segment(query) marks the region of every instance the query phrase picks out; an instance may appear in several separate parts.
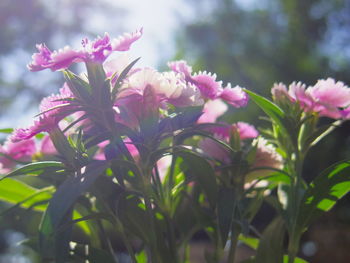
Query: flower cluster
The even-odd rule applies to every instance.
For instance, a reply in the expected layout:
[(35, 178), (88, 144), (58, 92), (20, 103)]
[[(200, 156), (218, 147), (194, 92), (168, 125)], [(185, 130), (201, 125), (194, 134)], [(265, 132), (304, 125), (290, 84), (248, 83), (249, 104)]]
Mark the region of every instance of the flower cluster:
[[(141, 121), (148, 118), (166, 116), (165, 111), (173, 107), (180, 108), (203, 105), (205, 101), (222, 100), (236, 107), (242, 107), (247, 105), (248, 97), (241, 87), (237, 86), (233, 88), (229, 85), (224, 88), (221, 81), (216, 81), (216, 75), (206, 72), (192, 73), (192, 68), (184, 61), (168, 62), (170, 71), (160, 72), (151, 68), (134, 68), (127, 73), (113, 101), (114, 120), (135, 129), (139, 127)], [(110, 81), (110, 89), (112, 90), (123, 71), (131, 62), (126, 55), (112, 60), (105, 61), (112, 51), (128, 51), (131, 45), (142, 36), (142, 29), (133, 33), (124, 35), (116, 39), (111, 40), (107, 34), (103, 38), (99, 38), (91, 42), (86, 39), (83, 40), (83, 47), (79, 50), (74, 50), (70, 48), (52, 52), (43, 44), (37, 46), (40, 52), (33, 55), (33, 60), (28, 66), (30, 70), (35, 71), (46, 69), (56, 70), (68, 68), (72, 63), (81, 62), (98, 64), (102, 66), (106, 76)], [(84, 107), (72, 101), (77, 99), (74, 92), (66, 83), (59, 94), (47, 97), (41, 102), (39, 118), (28, 128), (21, 128), (16, 130), (11, 137), (12, 142), (16, 142), (28, 139), (41, 132), (49, 132), (58, 127), (58, 123), (66, 117)], [(85, 79), (87, 86), (89, 80)]]
[(335, 119), (348, 119), (350, 116), (350, 90), (344, 83), (339, 81), (337, 82), (331, 78), (319, 80), (314, 86), (306, 88), (306, 85), (299, 82), (294, 82), (290, 84), (288, 89), (283, 83), (275, 84), (271, 91), (276, 102), (280, 103), (287, 99), (288, 100), (294, 103), (298, 103), (306, 112), (314, 112), (319, 114), (319, 116), (323, 116)]

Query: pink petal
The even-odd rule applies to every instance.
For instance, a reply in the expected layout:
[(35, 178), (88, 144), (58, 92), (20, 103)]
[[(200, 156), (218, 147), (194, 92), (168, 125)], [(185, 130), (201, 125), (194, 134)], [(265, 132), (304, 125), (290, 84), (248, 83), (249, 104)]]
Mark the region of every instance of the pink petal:
[(224, 114), (227, 111), (228, 107), (226, 104), (219, 99), (215, 99), (217, 100), (210, 100), (205, 104), (203, 109), (203, 113), (197, 122), (200, 123), (212, 123), (216, 122), (217, 118)]
[(218, 94), (220, 94), (222, 90), (222, 82), (220, 82), (216, 81), (216, 75), (214, 74), (209, 73), (205, 72), (199, 72), (199, 73), (193, 76), (192, 77), (190, 82), (196, 86), (200, 91), (203, 97), (211, 99), (214, 99), (218, 97)]
[(238, 86), (235, 86), (233, 89), (230, 84), (225, 88), (224, 88), (221, 94), (220, 93), (220, 98), (222, 99), (233, 106), (239, 108), (239, 107), (243, 107), (247, 105), (249, 99), (248, 95), (244, 92), (242, 88)]
[(350, 90), (344, 83), (340, 81), (336, 82), (331, 77), (326, 80), (319, 80), (314, 86), (309, 88), (308, 91), (314, 100), (318, 103), (332, 107), (346, 107), (350, 105)]
[(117, 38), (113, 39), (111, 43), (113, 52), (114, 51), (128, 51), (133, 43), (139, 39), (142, 36), (143, 32), (143, 28), (140, 29), (132, 33), (124, 33), (124, 35)]
[(192, 67), (189, 66), (186, 61), (182, 60), (177, 61), (169, 62), (168, 61), (168, 65), (171, 70), (177, 73), (183, 73), (186, 79), (187, 79), (191, 78), (192, 74)]
[(241, 140), (248, 139), (256, 138), (259, 134), (255, 127), (247, 123), (243, 122), (237, 122), (235, 125), (234, 123), (232, 127), (235, 131), (236, 129), (239, 133), (240, 137)]

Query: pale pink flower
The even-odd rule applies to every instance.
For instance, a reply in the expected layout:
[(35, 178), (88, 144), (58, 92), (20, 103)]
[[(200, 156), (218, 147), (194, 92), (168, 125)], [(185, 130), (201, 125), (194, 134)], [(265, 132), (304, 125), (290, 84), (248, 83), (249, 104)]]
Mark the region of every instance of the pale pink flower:
[(0, 163), (2, 166), (1, 172), (5, 173), (6, 172), (7, 172), (11, 169), (16, 165), (16, 161), (21, 161), (23, 162), (30, 161), (32, 156), (36, 152), (36, 148), (35, 143), (33, 139), (24, 141), (17, 142), (13, 142), (9, 139), (7, 139), (7, 140), (2, 147), (0, 144)]
[(227, 111), (228, 107), (222, 100), (218, 99), (214, 100), (210, 100), (204, 104), (203, 113), (198, 120), (197, 123), (212, 123), (216, 122), (217, 118), (218, 118), (224, 114)]
[(267, 140), (263, 138), (258, 138), (255, 142), (257, 146), (255, 161), (252, 167), (253, 168), (260, 168), (264, 167), (264, 169), (260, 169), (254, 170), (250, 172), (246, 175), (246, 181), (248, 182), (253, 180), (259, 177), (267, 176), (273, 173), (275, 171), (273, 170), (265, 169), (271, 167), (269, 168), (282, 169), (283, 167), (283, 159), (281, 155), (277, 153), (276, 148), (271, 144), (269, 144)]
[(107, 32), (103, 38), (99, 37), (92, 41), (85, 39), (82, 40), (82, 49), (75, 50), (67, 46), (63, 49), (56, 51), (52, 51), (45, 46), (45, 44), (40, 44), (36, 46), (39, 52), (33, 54), (32, 61), (28, 66), (29, 70), (34, 71), (38, 71), (49, 68), (53, 71), (64, 69), (68, 68), (72, 63), (83, 62), (88, 62), (103, 63), (110, 54), (114, 51), (127, 51), (134, 42), (142, 36), (142, 29), (130, 34), (127, 34), (111, 40)]

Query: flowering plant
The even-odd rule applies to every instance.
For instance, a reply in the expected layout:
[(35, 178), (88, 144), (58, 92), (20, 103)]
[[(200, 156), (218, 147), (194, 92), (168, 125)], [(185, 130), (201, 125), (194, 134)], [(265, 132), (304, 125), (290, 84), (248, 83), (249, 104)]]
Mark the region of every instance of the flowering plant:
[[(44, 98), (40, 105), (40, 112), (31, 127), (15, 129), (0, 149), (0, 190), (0, 199), (15, 205), (9, 210), (20, 207), (42, 213), (38, 237), (30, 242), (44, 262), (122, 262), (122, 254), (131, 262), (189, 262), (190, 243), (196, 233), (205, 231), (212, 247), (204, 254), (207, 262), (234, 262), (238, 240), (257, 250), (250, 262), (305, 262), (297, 257), (301, 235), (319, 214), (330, 209), (350, 188), (350, 162), (344, 161), (333, 165), (309, 183), (304, 181), (302, 167), (308, 150), (349, 116), (350, 108), (350, 89), (343, 84), (332, 79), (320, 80), (311, 88), (299, 83), (292, 83), (288, 88), (283, 84), (277, 84), (272, 88), (273, 101), (248, 90), (218, 81), (215, 74), (204, 72), (193, 73), (192, 68), (184, 61), (168, 62), (169, 71), (161, 72), (151, 68), (136, 67), (138, 59), (132, 61), (124, 54), (114, 59), (109, 59), (110, 53), (126, 51), (142, 36), (142, 30), (113, 39), (106, 35), (93, 41), (84, 39), (80, 50), (68, 48), (52, 52), (43, 44), (37, 46), (39, 52), (33, 55), (33, 61), (27, 66), (32, 72), (47, 69), (63, 71), (65, 82), (58, 94)], [(249, 97), (265, 112), (272, 127), (260, 131), (250, 124), (243, 122), (230, 124), (216, 121), (230, 107), (246, 107)], [(275, 207), (276, 216), (261, 234), (254, 230), (252, 222), (264, 201)], [(79, 76), (68, 69), (72, 63), (85, 63), (87, 72)], [(335, 119), (333, 123), (323, 126), (318, 125), (319, 119), (324, 117)], [(288, 236), (288, 245), (284, 247), (283, 240)]]

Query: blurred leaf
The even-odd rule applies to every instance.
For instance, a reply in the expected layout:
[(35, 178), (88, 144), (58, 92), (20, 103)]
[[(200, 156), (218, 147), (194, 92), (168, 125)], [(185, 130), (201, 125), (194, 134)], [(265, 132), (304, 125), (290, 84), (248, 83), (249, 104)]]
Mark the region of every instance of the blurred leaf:
[[(28, 208), (37, 203), (43, 201), (50, 199), (52, 195), (50, 193), (53, 189), (51, 188), (37, 189), (30, 186), (23, 182), (10, 178), (8, 178), (0, 182), (0, 200), (2, 200), (13, 204), (17, 204), (14, 206), (17, 207), (19, 206), (24, 208)], [(34, 207), (34, 210), (40, 211), (44, 211), (47, 206), (46, 204), (42, 204)], [(3, 213), (7, 211), (2, 211)], [(15, 207), (10, 208), (11, 209)]]
[(12, 128), (2, 128), (4, 129), (0, 129), (0, 133), (9, 134), (11, 134), (12, 133), (14, 129)]
[(136, 254), (135, 258), (136, 256), (137, 263), (147, 263), (147, 256), (144, 250), (143, 250), (137, 254)]
[(259, 239), (257, 238), (250, 237), (242, 235), (239, 236), (239, 241), (240, 241), (249, 247), (255, 250), (258, 248), (259, 244)]
[(118, 218), (120, 218), (124, 226), (125, 226), (129, 233), (133, 233), (147, 243), (150, 244), (150, 238), (155, 234), (151, 232), (151, 225), (148, 217), (144, 208), (144, 205), (138, 197), (132, 194), (120, 198), (117, 209), (118, 213)]
[(41, 174), (45, 172), (55, 172), (61, 170), (65, 168), (64, 164), (62, 162), (52, 161), (44, 161), (42, 162), (31, 163), (26, 165), (25, 165), (2, 177), (0, 177), (0, 181), (6, 178), (22, 175), (34, 175), (36, 176)]
[(301, 231), (303, 231), (310, 223), (324, 212), (330, 210), (334, 206), (337, 201), (350, 191), (350, 161), (345, 161), (333, 165), (325, 170), (310, 183), (309, 187), (305, 193), (303, 197), (299, 213), (298, 222)]
[(190, 176), (194, 177), (196, 181), (200, 184), (204, 191), (207, 196), (208, 200), (213, 208), (217, 204), (218, 194), (218, 188), (216, 180), (216, 176), (214, 171), (212, 167), (204, 158), (197, 155), (189, 151), (182, 150), (175, 153), (183, 158), (183, 163), (187, 166), (185, 172), (186, 176)]
[(90, 187), (106, 168), (106, 162), (94, 162), (87, 166), (84, 174), (76, 177), (70, 177), (61, 184), (53, 196), (44, 214), (39, 229), (40, 239), (40, 250), (42, 255), (49, 258), (52, 257), (55, 246), (54, 240), (58, 227), (61, 225), (62, 221), (78, 198), (83, 193)]
[[(305, 261), (305, 260), (298, 257), (297, 256), (294, 260), (294, 263), (308, 263), (308, 261)], [(288, 255), (284, 255), (283, 259), (283, 263), (288, 263), (288, 259), (289, 259)]]
[(257, 251), (255, 263), (281, 263), (283, 260), (283, 242), (285, 233), (285, 229), (284, 222), (281, 217), (277, 217), (267, 226), (262, 235), (259, 244)]
[(236, 205), (236, 201), (234, 189), (231, 188), (221, 187), (218, 194), (217, 212), (218, 214), (218, 226), (220, 231), (222, 244), (225, 248), (225, 245), (227, 241), (228, 235), (232, 227), (232, 225), (234, 218), (234, 214)]

